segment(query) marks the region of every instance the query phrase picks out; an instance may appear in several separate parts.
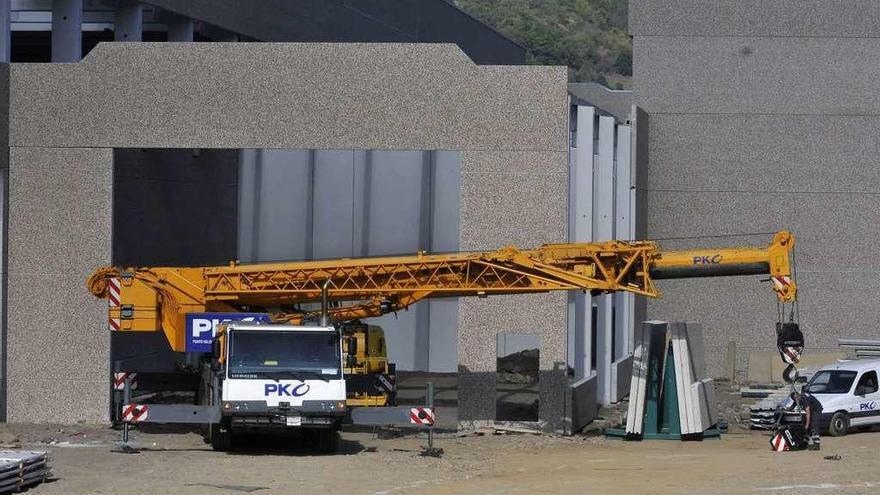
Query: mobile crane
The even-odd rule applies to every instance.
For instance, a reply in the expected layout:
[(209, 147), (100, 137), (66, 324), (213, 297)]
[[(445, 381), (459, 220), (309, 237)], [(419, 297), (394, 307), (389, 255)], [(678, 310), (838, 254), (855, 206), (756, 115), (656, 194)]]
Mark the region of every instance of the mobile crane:
[[(204, 355), (202, 373), (206, 387), (215, 391), (213, 398), (206, 396), (204, 402), (224, 410), (211, 415), (216, 446), (226, 447), (235, 424), (339, 427), (339, 413), (348, 406), (390, 406), (393, 401), (393, 366), (388, 361), (381, 329), (358, 322), (362, 319), (402, 310), (419, 301), (436, 297), (480, 297), (580, 289), (595, 294), (623, 291), (650, 297), (660, 296), (654, 280), (760, 274), (768, 275), (780, 306), (796, 301), (796, 288), (792, 266), (793, 235), (784, 231), (776, 233), (769, 246), (663, 251), (654, 241), (612, 241), (597, 243), (547, 244), (529, 251), (510, 246), (495, 251), (364, 258), (292, 262), (201, 267), (107, 267), (96, 270), (87, 281), (88, 289), (97, 297), (109, 300), (109, 330), (124, 332), (163, 332), (173, 352), (189, 351), (195, 337), (187, 325), (187, 315), (209, 312), (232, 313), (255, 311), (272, 313), (271, 320), (281, 326), (234, 323), (222, 326), (217, 337), (207, 336), (212, 350)], [(789, 363), (797, 362), (804, 343), (796, 323), (779, 320), (777, 325), (779, 354)], [(307, 391), (324, 391), (326, 395), (303, 399)], [(321, 301), (321, 311), (303, 308)]]

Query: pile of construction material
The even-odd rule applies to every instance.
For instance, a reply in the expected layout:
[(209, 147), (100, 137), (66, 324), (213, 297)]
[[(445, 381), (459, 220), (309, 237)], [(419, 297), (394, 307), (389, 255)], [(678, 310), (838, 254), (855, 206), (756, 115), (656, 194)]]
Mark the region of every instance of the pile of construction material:
[(880, 359), (880, 340), (855, 339), (849, 338), (839, 338), (838, 343), (839, 347), (851, 350), (856, 359)]
[(0, 493), (16, 492), (43, 482), (52, 475), (49, 463), (49, 459), (46, 452), (34, 451), (22, 451), (0, 450)]
[(629, 405), (625, 428), (626, 438), (634, 439), (649, 438), (680, 438), (684, 439), (702, 437), (711, 429), (715, 431), (718, 420), (713, 380), (707, 376), (704, 356), (702, 328), (695, 323), (648, 321), (636, 332)]
[(775, 389), (763, 389), (762, 397), (756, 397), (757, 391), (748, 390), (740, 392), (743, 397), (754, 397), (760, 399), (749, 408), (750, 416), (750, 429), (771, 429), (778, 424), (800, 423), (801, 413), (797, 406), (788, 410), (791, 404), (790, 399), (791, 387), (780, 386)]

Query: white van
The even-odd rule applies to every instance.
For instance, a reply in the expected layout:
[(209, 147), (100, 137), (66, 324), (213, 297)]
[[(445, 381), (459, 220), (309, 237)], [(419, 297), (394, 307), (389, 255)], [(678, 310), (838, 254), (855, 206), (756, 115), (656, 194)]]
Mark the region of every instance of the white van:
[(842, 436), (854, 428), (880, 424), (880, 391), (878, 391), (878, 370), (880, 370), (880, 359), (844, 361), (823, 367), (816, 372), (804, 388), (820, 402), (823, 409), (820, 419), (821, 428), (833, 436)]

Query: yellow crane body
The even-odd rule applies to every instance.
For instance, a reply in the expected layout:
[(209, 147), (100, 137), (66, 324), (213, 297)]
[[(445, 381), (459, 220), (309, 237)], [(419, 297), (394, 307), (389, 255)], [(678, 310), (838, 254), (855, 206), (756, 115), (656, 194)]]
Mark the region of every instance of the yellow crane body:
[[(109, 299), (109, 329), (124, 332), (163, 331), (172, 351), (185, 351), (186, 313), (251, 311), (258, 308), (271, 312), (275, 320), (297, 324), (319, 316), (315, 311), (288, 311), (302, 305), (320, 301), (325, 282), (329, 301), (336, 306), (329, 308), (330, 321), (340, 323), (402, 310), (421, 300), (434, 297), (463, 297), (534, 293), (565, 290), (582, 290), (594, 293), (629, 292), (650, 297), (660, 296), (654, 282), (658, 279), (761, 274), (769, 275), (779, 301), (794, 301), (797, 291), (792, 277), (791, 254), (795, 241), (790, 232), (778, 232), (768, 246), (664, 251), (653, 241), (612, 241), (596, 243), (547, 244), (527, 251), (512, 246), (493, 251), (403, 256), (342, 259), (202, 267), (109, 267), (96, 270), (86, 284), (96, 297)], [(368, 333), (357, 337), (365, 340), (357, 346), (361, 360), (347, 372), (366, 373), (387, 365), (383, 342)], [(371, 364), (366, 354), (372, 345), (376, 354)]]

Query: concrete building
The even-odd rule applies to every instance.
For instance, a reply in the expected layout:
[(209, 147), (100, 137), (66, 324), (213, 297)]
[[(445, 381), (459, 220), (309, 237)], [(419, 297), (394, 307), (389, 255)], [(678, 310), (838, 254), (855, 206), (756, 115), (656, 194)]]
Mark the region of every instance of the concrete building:
[[(650, 238), (688, 238), (662, 241), (665, 246), (766, 241), (767, 235), (750, 235), (789, 228), (797, 236), (797, 280), (800, 286), (800, 318), (808, 353), (837, 350), (837, 337), (876, 338), (876, 267), (880, 261), (876, 216), (880, 171), (876, 165), (880, 107), (876, 89), (880, 52), (880, 10), (876, 1), (833, 2), (788, 0), (763, 2), (637, 0), (629, 3), (634, 56), (634, 101), (647, 115), (647, 152), (638, 158), (648, 177), (639, 190), (647, 199), (646, 235)], [(649, 318), (701, 321), (706, 333), (707, 363), (715, 376), (723, 374), (722, 364), (730, 341), (735, 342), (738, 375), (746, 375), (750, 351), (767, 351), (775, 346), (776, 301), (755, 277), (664, 282), (664, 299), (648, 304)]]
[[(156, 3), (76, 2), (13, 2), (1, 40), (12, 60), (77, 62), (80, 50), (89, 54), (79, 63), (3, 65), (3, 123), (4, 219), (3, 396), (7, 421), (104, 421), (108, 416), (110, 361), (122, 361), (160, 369), (174, 364), (163, 351), (160, 335), (111, 335), (107, 330), (105, 305), (91, 298), (82, 283), (93, 268), (106, 264), (209, 264), (236, 258), (255, 261), (396, 253), (418, 250), (484, 250), (511, 244), (529, 246), (565, 239), (568, 178), (568, 99), (565, 67), (480, 66), (459, 47), (451, 44), (339, 43), (138, 43), (152, 35), (164, 40), (192, 39), (254, 41), (221, 18), (193, 19)], [(451, 372), (457, 376), (458, 421), (465, 426), (495, 419), (497, 349), (515, 352), (523, 347), (512, 334), (536, 335), (540, 352), (540, 424), (547, 429), (563, 430), (567, 396), (565, 298), (563, 294), (457, 301), (431, 301), (386, 322), (392, 355), (406, 370)], [(422, 6), (455, 15), (445, 2), (413, 2), (408, 12), (419, 15), (413, 41), (444, 41)], [(508, 48), (508, 63), (515, 63), (521, 48), (498, 37), (497, 33), (471, 29), (462, 46), (485, 35)], [(106, 36), (108, 20), (116, 43), (88, 45), (87, 40)], [(51, 56), (39, 46), (18, 41), (52, 38)], [(236, 20), (235, 2), (226, 2), (227, 19)], [(65, 21), (81, 24), (82, 37)]]

